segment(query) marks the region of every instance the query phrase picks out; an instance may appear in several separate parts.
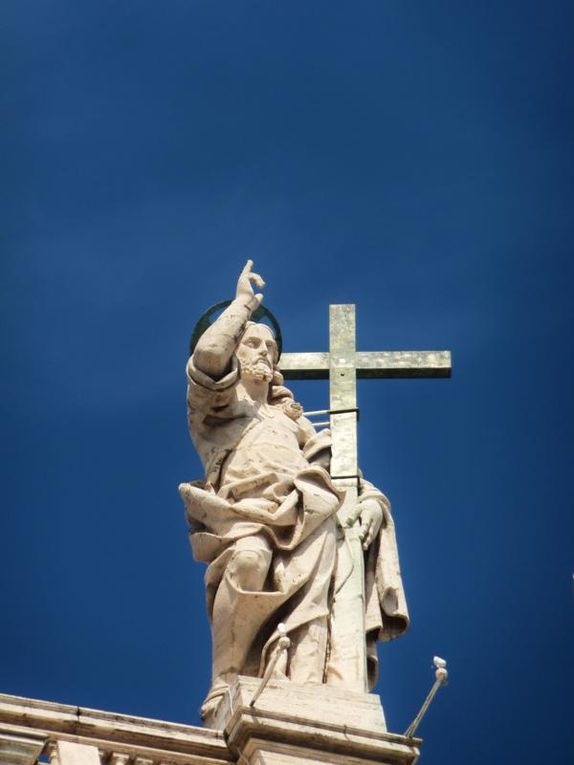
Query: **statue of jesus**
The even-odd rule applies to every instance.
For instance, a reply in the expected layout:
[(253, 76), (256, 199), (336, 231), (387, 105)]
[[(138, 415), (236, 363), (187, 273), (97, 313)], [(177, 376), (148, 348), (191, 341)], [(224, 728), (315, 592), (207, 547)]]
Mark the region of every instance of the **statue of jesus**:
[(363, 597), (370, 687), (376, 682), (376, 641), (393, 639), (407, 629), (408, 617), (399, 569), (393, 523), (387, 498), (369, 482), (360, 477), (358, 503), (341, 518), (344, 492), (335, 486), (329, 474), (330, 431), (316, 431), (284, 384), (278, 365), (278, 346), (270, 327), (250, 320), (262, 300), (263, 279), (252, 271), (252, 261), (248, 261), (238, 280), (235, 299), (198, 340), (187, 365), (187, 403), (189, 431), (205, 468), (205, 480), (179, 485), (186, 507), (194, 558), (207, 564), (206, 576), (207, 605), (212, 631), (212, 686), (202, 709), (202, 717), (211, 713), (237, 675), (262, 676), (277, 647), (279, 622), (284, 623), (292, 645), (276, 664), (275, 672), (294, 682), (353, 686), (352, 679), (344, 676), (342, 656), (351, 649), (338, 635), (344, 609), (332, 607), (354, 566), (346, 546), (345, 527), (358, 523), (365, 556)]

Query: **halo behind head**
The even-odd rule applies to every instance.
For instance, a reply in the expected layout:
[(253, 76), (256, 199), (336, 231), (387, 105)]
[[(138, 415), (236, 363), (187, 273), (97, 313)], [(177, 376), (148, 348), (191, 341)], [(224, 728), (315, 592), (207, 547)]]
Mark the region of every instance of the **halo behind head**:
[[(206, 330), (210, 327), (214, 320), (212, 317), (226, 309), (233, 301), (227, 300), (214, 305), (205, 311), (196, 323), (190, 340), (189, 351), (191, 357), (200, 338)], [(277, 320), (270, 310), (261, 305), (251, 313), (251, 321), (258, 323), (263, 322), (269, 326), (273, 333), (277, 347), (278, 359), (280, 358), (282, 350), (282, 337), (280, 327)]]

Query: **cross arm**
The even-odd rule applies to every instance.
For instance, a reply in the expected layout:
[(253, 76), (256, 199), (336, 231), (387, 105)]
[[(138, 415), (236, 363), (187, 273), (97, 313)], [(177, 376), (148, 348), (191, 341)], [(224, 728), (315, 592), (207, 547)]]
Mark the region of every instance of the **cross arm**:
[(318, 352), (316, 353), (282, 353), (280, 360), (280, 370), (286, 379), (295, 379), (299, 380), (310, 379), (329, 379), (329, 352)]
[[(358, 378), (447, 378), (451, 376), (451, 355), (449, 351), (395, 351), (391, 352), (356, 352), (356, 372)], [(280, 369), (286, 379), (329, 379), (329, 353), (283, 353), (280, 360)]]

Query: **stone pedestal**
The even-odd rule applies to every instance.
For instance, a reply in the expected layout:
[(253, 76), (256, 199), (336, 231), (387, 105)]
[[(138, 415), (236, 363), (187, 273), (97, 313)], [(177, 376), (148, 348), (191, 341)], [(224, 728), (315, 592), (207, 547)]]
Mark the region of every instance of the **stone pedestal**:
[(240, 677), (221, 704), (210, 722), (214, 727), (223, 728), (228, 747), (240, 762), (252, 765), (343, 765), (358, 765), (377, 762), (381, 765), (414, 765), (419, 755), (420, 740), (388, 733), (379, 697), (373, 694), (363, 694), (326, 686), (297, 686), (287, 681), (271, 681), (252, 706), (251, 702), (261, 680)]

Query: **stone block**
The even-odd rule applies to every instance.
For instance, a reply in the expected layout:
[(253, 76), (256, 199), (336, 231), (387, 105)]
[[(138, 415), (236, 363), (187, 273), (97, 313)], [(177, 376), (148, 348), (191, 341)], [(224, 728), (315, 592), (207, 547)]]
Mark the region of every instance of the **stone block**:
[(287, 681), (271, 681), (252, 707), (250, 703), (261, 681), (240, 677), (216, 712), (214, 723), (223, 726), (229, 750), (243, 763), (254, 765), (359, 765), (376, 762), (380, 765), (414, 765), (418, 757), (420, 740), (388, 733), (379, 697), (374, 694), (363, 694), (320, 685), (297, 686)]

